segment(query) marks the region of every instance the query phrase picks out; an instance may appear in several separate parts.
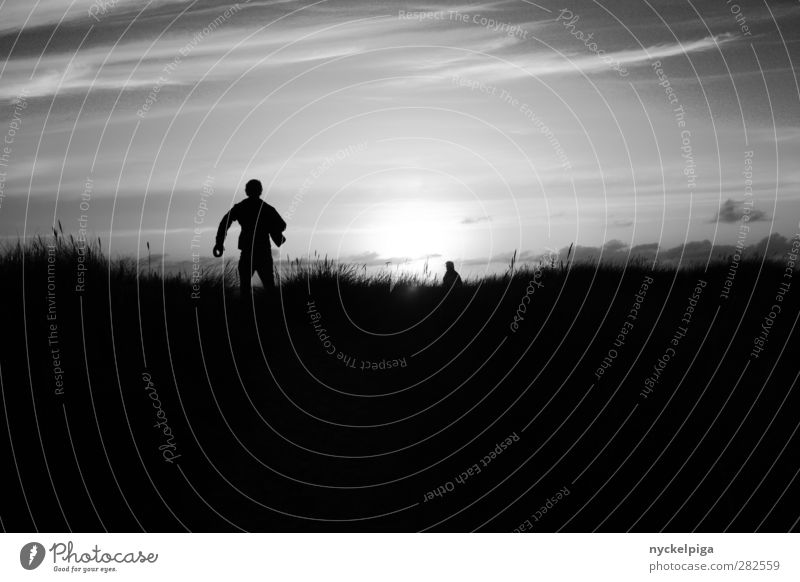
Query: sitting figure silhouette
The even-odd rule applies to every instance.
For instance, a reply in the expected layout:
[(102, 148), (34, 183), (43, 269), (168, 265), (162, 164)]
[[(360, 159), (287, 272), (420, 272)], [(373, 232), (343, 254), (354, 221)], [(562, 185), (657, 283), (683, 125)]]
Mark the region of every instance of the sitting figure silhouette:
[(251, 280), (253, 273), (257, 272), (262, 283), (267, 290), (274, 289), (273, 268), (270, 239), (279, 247), (285, 240), (283, 233), (287, 225), (275, 208), (260, 199), (263, 189), (260, 181), (254, 179), (247, 182), (245, 187), (246, 199), (236, 204), (223, 217), (219, 225), (213, 250), (214, 257), (221, 257), (224, 250), (224, 242), (231, 222), (238, 221), (241, 226), (241, 231), (238, 242), (238, 247), (241, 251), (238, 267), (242, 297), (244, 299), (251, 297)]
[(446, 272), (443, 277), (443, 286), (447, 288), (454, 287), (460, 287), (462, 284), (462, 280), (458, 272), (454, 268), (454, 263), (450, 261), (445, 262)]

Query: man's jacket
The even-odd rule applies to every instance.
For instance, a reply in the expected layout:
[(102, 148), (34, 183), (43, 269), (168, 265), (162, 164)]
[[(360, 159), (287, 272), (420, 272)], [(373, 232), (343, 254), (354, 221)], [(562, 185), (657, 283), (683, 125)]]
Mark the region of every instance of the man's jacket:
[(270, 237), (278, 247), (284, 240), (282, 234), (287, 225), (274, 208), (259, 198), (247, 198), (233, 206), (220, 222), (216, 238), (216, 244), (221, 246), (224, 242), (227, 231), (233, 221), (238, 221), (241, 226), (241, 231), (238, 242), (238, 249), (248, 252), (265, 252), (270, 254)]

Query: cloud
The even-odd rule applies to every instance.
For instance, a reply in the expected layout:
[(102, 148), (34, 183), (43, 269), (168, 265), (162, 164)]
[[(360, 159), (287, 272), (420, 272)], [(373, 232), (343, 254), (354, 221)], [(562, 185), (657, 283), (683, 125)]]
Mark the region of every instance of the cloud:
[(104, 78), (98, 78), (93, 69), (81, 63), (69, 65), (60, 71), (52, 69), (46, 71), (33, 78), (23, 79), (16, 82), (11, 80), (0, 88), (0, 100), (12, 101), (23, 95), (27, 98), (47, 97), (55, 94), (84, 93), (89, 90), (100, 91), (118, 91), (122, 89), (134, 90), (132, 89), (151, 90), (154, 82), (143, 80), (135, 80), (127, 79), (120, 75), (107, 74)]
[(476, 217), (467, 217), (463, 218), (460, 222), (462, 224), (473, 224), (485, 222), (491, 222), (491, 216), (478, 216)]
[(603, 247), (604, 252), (616, 252), (625, 249), (628, 245), (624, 242), (620, 240), (614, 239), (606, 242)]
[(532, 251), (527, 250), (520, 252), (511, 251), (496, 254), (490, 257), (467, 259), (460, 261), (459, 264), (466, 266), (483, 266), (489, 264), (510, 264), (513, 257), (516, 263), (534, 262), (539, 256)]
[[(737, 202), (731, 199), (727, 199), (721, 206), (719, 211), (714, 219), (709, 222), (735, 223), (741, 221), (746, 210), (743, 202)], [(751, 222), (758, 221), (767, 220), (768, 218), (763, 211), (756, 209), (750, 209), (747, 213)]]
[[(222, 7), (193, 11), (185, 16), (192, 23), (168, 29), (153, 45), (151, 38), (137, 28), (137, 33), (120, 39), (112, 48), (107, 35), (96, 32), (90, 34), (79, 52), (66, 51), (61, 44), (42, 54), (42, 35), (37, 34), (31, 44), (39, 50), (21, 51), (15, 48), (2, 68), (3, 83), (0, 87), (0, 100), (12, 99), (24, 92), (32, 98), (72, 93), (82, 94), (88, 91), (149, 91), (166, 87), (192, 87), (200, 78), (205, 82), (233, 79), (261, 62), (261, 68), (302, 67), (310, 64), (359, 54), (365, 48), (352, 44), (353, 28), (365, 31), (370, 24), (363, 23), (326, 30), (318, 25), (283, 26), (270, 29), (270, 35), (255, 35), (237, 47), (246, 35), (244, 30), (253, 20), (247, 18), (255, 5), (234, 9)], [(69, 28), (59, 34), (75, 37), (84, 37), (85, 30)], [(140, 26), (151, 34), (158, 31), (156, 23), (147, 20)], [(15, 37), (0, 33), (0, 49)], [(377, 23), (372, 27), (385, 31), (388, 23)], [(159, 23), (166, 17), (160, 14), (155, 20)]]
[(468, 64), (455, 67), (452, 62), (440, 68), (440, 75), (451, 77), (480, 79), (484, 81), (499, 81), (542, 76), (602, 72), (609, 71), (615, 74), (608, 63), (614, 62), (624, 66), (634, 66), (658, 60), (716, 49), (720, 45), (734, 41), (737, 37), (729, 32), (683, 43), (669, 43), (640, 48), (605, 52), (601, 57), (586, 50), (575, 52), (564, 52), (560, 55), (551, 50), (532, 53), (528, 52), (518, 55), (509, 55), (503, 60), (488, 58), (484, 55), (467, 55), (454, 60)]
[[(686, 266), (702, 264), (708, 261), (728, 261), (730, 257), (736, 253), (737, 249), (735, 245), (713, 245), (710, 240), (694, 241), (666, 249), (660, 250), (658, 243), (649, 243), (629, 247), (621, 241), (611, 240), (601, 247), (585, 246), (574, 246), (570, 259), (575, 262), (614, 264), (621, 265), (643, 259), (651, 261), (657, 260), (660, 266)], [(744, 248), (740, 254), (745, 258), (759, 258), (778, 259), (791, 249), (791, 242), (778, 233), (774, 234)], [(561, 260), (566, 260), (570, 247), (559, 248), (558, 255)], [(536, 263), (544, 258), (544, 254), (537, 254), (530, 261), (520, 260), (520, 262)], [(522, 256), (530, 256), (525, 252)]]
[(479, 13), (500, 8), (501, 7), (514, 4), (513, 0), (498, 0), (498, 1), (470, 4), (457, 4), (453, 5), (444, 3), (430, 3), (426, 4), (422, 3), (414, 6), (408, 11), (435, 12), (470, 13)]
[(636, 245), (631, 248), (631, 254), (647, 253), (656, 251), (659, 247), (658, 243), (648, 243), (646, 244)]
[[(662, 44), (643, 49), (610, 50), (601, 58), (590, 52), (557, 24), (534, 23), (532, 27), (555, 27), (557, 44), (563, 56), (551, 50), (531, 51), (530, 45), (482, 26), (458, 26), (451, 22), (426, 24), (379, 17), (348, 23), (322, 19), (312, 11), (304, 21), (280, 21), (265, 34), (257, 34), (224, 59), (224, 66), (216, 66), (216, 59), (240, 42), (255, 22), (267, 22), (292, 9), (283, 2), (252, 2), (224, 19), (225, 9), (205, 0), (190, 8), (176, 0), (164, 0), (149, 8), (139, 26), (129, 33), (126, 27), (146, 1), (137, 0), (131, 4), (116, 4), (104, 19), (103, 27), (115, 26), (112, 32), (92, 31), (79, 54), (73, 56), (72, 42), (57, 42), (43, 55), (42, 50), (49, 36), (47, 29), (25, 32), (31, 39), (19, 45), (12, 27), (0, 36), (0, 47), (8, 46), (11, 67), (5, 65), (0, 99), (10, 99), (27, 87), (29, 97), (44, 97), (58, 93), (82, 93), (88, 91), (150, 90), (155, 86), (191, 87), (201, 76), (206, 82), (235, 78), (268, 54), (276, 50), (260, 67), (304, 67), (311, 63), (364, 54), (365, 50), (385, 46), (428, 44), (435, 36), (437, 44), (451, 48), (429, 50), (427, 58), (409, 62), (407, 55), (390, 52), (363, 56), (337, 65), (347, 69), (392, 71), (411, 74), (428, 73), (431, 77), (385, 81), (383, 85), (440, 83), (436, 76), (469, 77), (483, 80), (523, 78), (551, 74), (571, 74), (611, 70), (603, 59), (613, 59), (625, 66), (708, 50), (734, 39), (732, 34), (710, 36), (689, 42)], [(86, 11), (94, 2), (80, 0), (79, 9), (71, 10), (58, 38), (82, 39), (91, 20)], [(56, 0), (46, 0), (40, 5), (48, 10), (38, 14), (42, 22), (55, 23), (61, 15)], [(180, 13), (182, 26), (168, 28), (153, 47), (151, 38)], [(181, 56), (179, 68), (162, 78), (164, 65)], [(495, 10), (505, 2), (491, 2), (471, 9)], [(27, 16), (26, 9), (11, 20), (22, 24)], [(466, 6), (447, 8), (464, 12), (471, 8)], [(122, 41), (110, 51), (111, 41), (118, 38)], [(502, 56), (503, 60), (486, 56)]]
[(381, 259), (379, 253), (372, 251), (368, 251), (362, 253), (340, 257), (339, 260), (343, 262), (366, 264), (383, 264), (386, 260)]
[(341, 256), (335, 259), (340, 263), (346, 263), (370, 266), (385, 266), (389, 265), (396, 266), (418, 261), (424, 261), (428, 259), (441, 258), (442, 254), (436, 254), (414, 257), (400, 257), (396, 256), (388, 257), (382, 255), (374, 251), (368, 251), (350, 255)]
[(658, 45), (642, 49), (625, 50), (612, 53), (609, 56), (623, 64), (638, 64), (666, 58), (715, 49), (719, 45), (735, 40), (737, 36), (731, 33), (724, 33), (719, 35), (713, 35), (685, 43), (671, 43)]

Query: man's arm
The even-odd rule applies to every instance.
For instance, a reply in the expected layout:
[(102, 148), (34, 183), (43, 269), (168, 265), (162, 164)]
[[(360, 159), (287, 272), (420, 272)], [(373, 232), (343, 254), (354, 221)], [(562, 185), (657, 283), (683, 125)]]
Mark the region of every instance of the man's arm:
[(282, 218), (276, 210), (272, 207), (272, 214), (273, 214), (271, 222), (270, 235), (274, 243), (278, 246), (285, 242), (285, 238), (282, 234), (285, 230), (287, 226), (286, 222)]
[(215, 246), (213, 250), (214, 256), (221, 256), (224, 249), (224, 242), (231, 223), (235, 220), (235, 206), (224, 215), (219, 225), (216, 237)]

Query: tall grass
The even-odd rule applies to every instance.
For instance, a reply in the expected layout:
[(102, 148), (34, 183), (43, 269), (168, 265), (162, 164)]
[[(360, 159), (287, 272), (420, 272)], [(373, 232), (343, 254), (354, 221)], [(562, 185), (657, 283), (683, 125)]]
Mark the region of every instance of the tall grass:
[(71, 234), (66, 237), (53, 228), (53, 237), (38, 235), (25, 242), (19, 240), (0, 244), (0, 268), (11, 269), (22, 266), (23, 262), (34, 264), (48, 262), (48, 256), (54, 256), (57, 265), (75, 265), (79, 258), (83, 255), (85, 264), (98, 268), (107, 269), (109, 264), (108, 258), (104, 255), (100, 238), (90, 241), (80, 241), (74, 238)]
[(392, 268), (388, 264), (383, 268), (374, 272), (369, 272), (367, 263), (343, 263), (315, 252), (307, 258), (287, 258), (286, 262), (278, 267), (277, 272), (281, 284), (286, 285), (313, 282), (319, 283), (332, 282), (343, 285), (366, 288), (409, 286), (410, 287), (429, 286), (437, 284), (437, 278), (429, 269), (427, 259), (421, 273), (402, 271), (399, 264)]
[[(134, 257), (111, 258), (104, 252), (100, 238), (89, 241), (78, 240), (71, 234), (65, 236), (59, 222), (59, 229), (54, 228), (52, 237), (39, 235), (28, 240), (0, 243), (0, 273), (5, 280), (12, 280), (24, 270), (34, 270), (51, 262), (58, 271), (74, 273), (79, 262), (84, 262), (86, 277), (110, 280), (115, 283), (134, 282), (139, 285), (188, 287), (198, 283), (202, 289), (213, 288), (217, 289), (239, 285), (236, 262), (227, 259), (221, 262), (219, 268), (204, 266), (199, 280), (184, 272), (170, 272), (153, 266), (148, 241), (147, 246), (148, 256), (137, 261)], [(421, 272), (403, 271), (401, 263), (393, 266), (389, 263), (377, 270), (370, 270), (366, 263), (341, 262), (316, 252), (307, 257), (292, 259), (288, 257), (275, 267), (276, 283), (288, 287), (303, 287), (309, 284), (367, 289), (390, 289), (416, 287), (434, 287), (440, 284), (438, 276), (432, 273), (426, 260)], [(535, 271), (544, 271), (544, 276), (565, 276), (572, 271), (577, 275), (591, 275), (599, 270), (606, 275), (618, 275), (625, 271), (648, 271), (675, 272), (676, 266), (661, 265), (643, 257), (634, 257), (626, 263), (599, 263), (591, 260), (574, 260), (572, 244), (565, 257), (560, 259), (556, 255), (540, 258), (537, 263), (520, 263), (515, 249), (504, 273), (463, 278), (465, 287), (527, 281)], [(741, 261), (743, 267), (757, 267), (758, 261), (754, 258)], [(703, 268), (702, 264), (680, 268), (688, 273)], [(711, 265), (716, 269), (726, 268), (727, 262), (720, 260)]]

